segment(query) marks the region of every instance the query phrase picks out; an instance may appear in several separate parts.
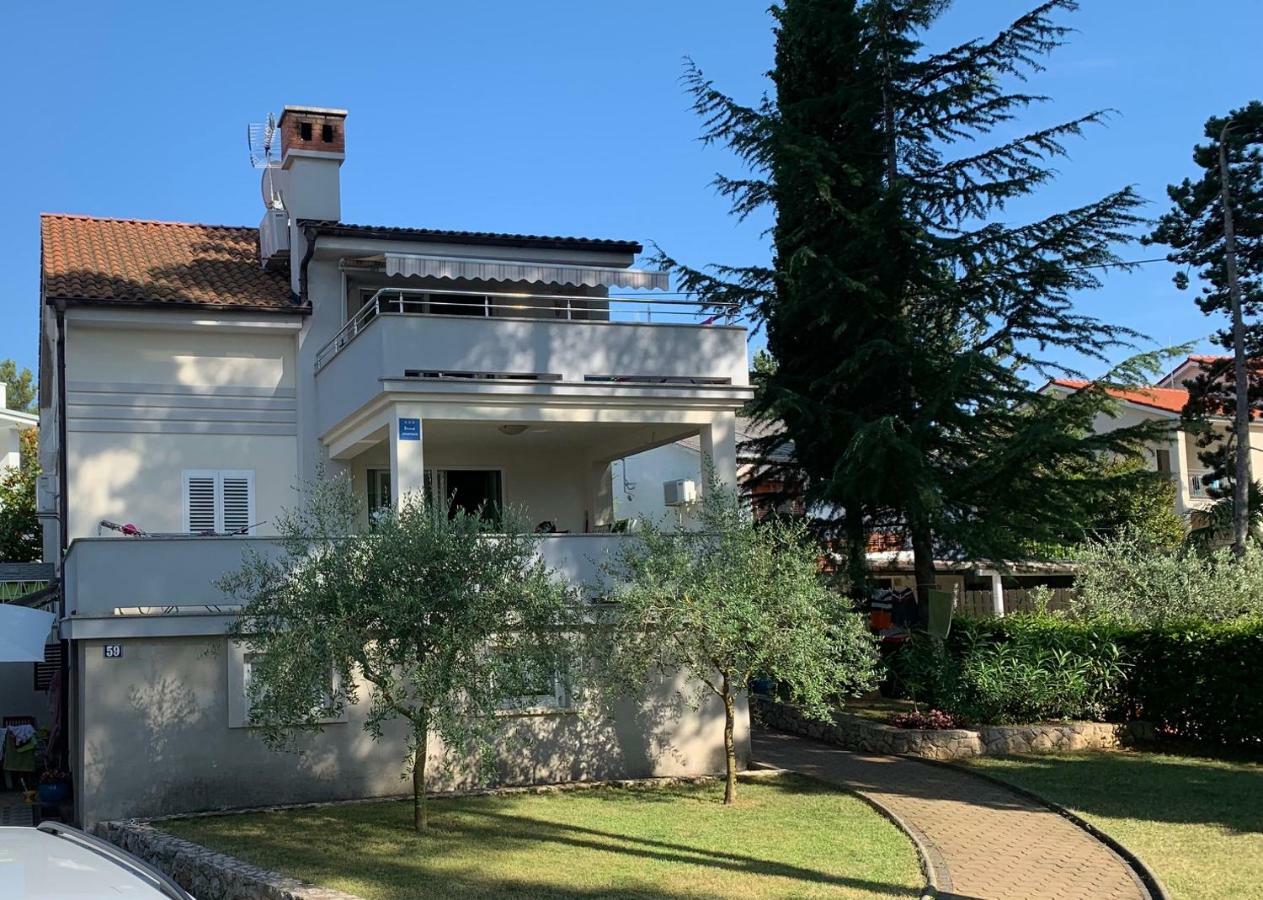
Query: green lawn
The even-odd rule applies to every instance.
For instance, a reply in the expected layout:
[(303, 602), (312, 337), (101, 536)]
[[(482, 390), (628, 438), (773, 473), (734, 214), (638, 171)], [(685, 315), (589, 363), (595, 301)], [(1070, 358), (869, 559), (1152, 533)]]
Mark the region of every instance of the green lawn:
[(735, 808), (721, 806), (722, 786), (616, 789), (438, 799), (431, 804), (432, 832), (421, 836), (411, 830), (411, 803), (389, 802), (180, 820), (162, 823), (163, 829), (262, 866), (374, 900), (431, 897), (487, 898), (498, 897), (563, 898), (822, 897), (867, 898), (915, 897), (922, 881), (913, 848), (902, 834), (857, 798), (806, 778), (784, 777), (741, 784)]
[(1032, 791), (1074, 811), (1124, 844), (1152, 869), (1175, 897), (1183, 900), (1256, 897), (1263, 888), (1263, 764), (1144, 752), (1101, 753), (1015, 758), (979, 758), (969, 764)]

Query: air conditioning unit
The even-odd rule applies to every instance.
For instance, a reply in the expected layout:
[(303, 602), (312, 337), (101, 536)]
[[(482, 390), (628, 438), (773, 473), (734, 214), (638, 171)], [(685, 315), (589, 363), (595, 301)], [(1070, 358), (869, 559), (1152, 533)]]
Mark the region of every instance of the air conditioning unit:
[(694, 503), (697, 499), (697, 485), (695, 481), (690, 479), (681, 479), (664, 482), (663, 486), (664, 496), (664, 504), (669, 507), (678, 507)]
[(289, 217), (286, 210), (281, 208), (268, 208), (259, 226), (261, 263), (265, 269), (289, 257), (290, 249)]

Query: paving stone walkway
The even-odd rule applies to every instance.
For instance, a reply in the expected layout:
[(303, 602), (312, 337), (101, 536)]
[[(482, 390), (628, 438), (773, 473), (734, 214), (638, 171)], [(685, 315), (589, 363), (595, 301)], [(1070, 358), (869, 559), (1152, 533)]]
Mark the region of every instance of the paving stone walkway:
[(941, 898), (988, 900), (1150, 900), (1151, 895), (1127, 863), (1105, 844), (1053, 811), (1004, 788), (962, 772), (901, 757), (858, 754), (799, 737), (758, 730), (752, 734), (753, 757), (757, 761), (846, 786), (864, 795), (902, 820), (920, 840), (935, 872)]

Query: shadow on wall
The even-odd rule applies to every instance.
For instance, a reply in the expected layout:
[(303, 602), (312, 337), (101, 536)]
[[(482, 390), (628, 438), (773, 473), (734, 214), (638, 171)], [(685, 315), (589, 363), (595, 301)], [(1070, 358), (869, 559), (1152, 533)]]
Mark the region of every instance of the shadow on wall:
[[(286, 751), (271, 751), (253, 729), (227, 727), (226, 641), (172, 638), (130, 642), (124, 660), (88, 660), (85, 688), (84, 822), (216, 809), (399, 795), (411, 790), (406, 778), (406, 731), (399, 722), (389, 724), (381, 741), (374, 741), (363, 729), (369, 703), (366, 689), (344, 723), (326, 725), (319, 734), (301, 734)], [(722, 715), (714, 701), (695, 711), (680, 695), (680, 680), (657, 685), (645, 703), (592, 703), (572, 712), (507, 717), (495, 754), (493, 784), (520, 784), (720, 772), (723, 768)], [(437, 790), (476, 786), (479, 772), (468, 757), (444, 764), (440, 745), (431, 750), (431, 785)]]

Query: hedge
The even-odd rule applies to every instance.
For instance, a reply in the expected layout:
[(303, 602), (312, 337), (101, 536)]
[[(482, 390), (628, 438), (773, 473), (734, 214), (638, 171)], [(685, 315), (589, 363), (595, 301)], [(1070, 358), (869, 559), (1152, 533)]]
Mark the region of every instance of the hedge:
[(1153, 724), (1160, 735), (1209, 743), (1240, 745), (1263, 745), (1263, 618), (1247, 618), (1224, 622), (1199, 621), (1148, 626), (1131, 626), (1109, 621), (1085, 621), (1040, 614), (1022, 614), (1002, 618), (966, 619), (955, 624), (944, 650), (958, 664), (979, 646), (978, 635), (986, 639), (983, 643), (1018, 643), (1058, 651), (1043, 660), (1062, 656), (1071, 659), (1117, 650), (1126, 672), (1108, 704), (1104, 717), (1111, 720), (1142, 719)]

